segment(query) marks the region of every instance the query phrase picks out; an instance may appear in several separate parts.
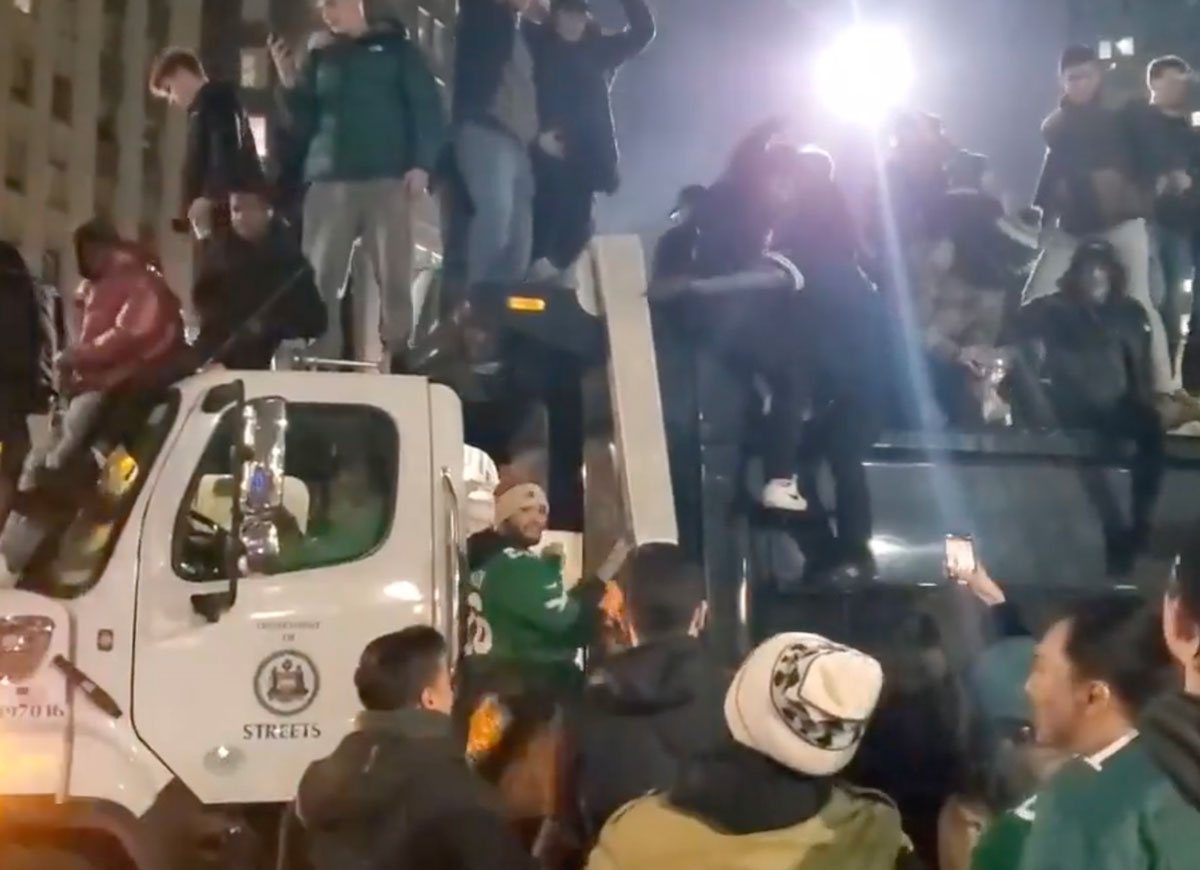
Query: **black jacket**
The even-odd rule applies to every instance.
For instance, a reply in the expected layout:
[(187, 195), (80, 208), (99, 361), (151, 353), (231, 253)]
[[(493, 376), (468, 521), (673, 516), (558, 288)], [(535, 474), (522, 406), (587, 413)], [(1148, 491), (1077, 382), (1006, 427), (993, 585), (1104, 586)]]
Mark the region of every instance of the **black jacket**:
[(450, 718), (434, 712), (415, 709), (381, 713), (362, 713), (355, 731), (343, 739), (331, 756), (309, 766), (300, 783), (295, 810), (303, 825), (314, 870), (367, 870), (371, 868), (420, 868), (424, 870), (487, 870), (533, 868), (501, 812), (494, 794), (468, 767), (459, 742), (452, 737)]
[(1184, 194), (1167, 194), (1159, 196), (1155, 202), (1155, 218), (1158, 223), (1174, 228), (1186, 230), (1193, 229), (1200, 225), (1200, 192), (1195, 185), (1200, 179), (1200, 136), (1187, 115), (1169, 115), (1152, 105), (1140, 104), (1137, 111), (1137, 116), (1148, 137), (1152, 137), (1162, 158), (1164, 171), (1182, 171), (1192, 176), (1194, 186)]
[(455, 125), (470, 121), (487, 123), (504, 67), (512, 56), (518, 29), (519, 16), (510, 4), (489, 0), (460, 0), (456, 33), (455, 56), (455, 75), (452, 103), (452, 120)]
[(1127, 220), (1148, 217), (1152, 207), (1152, 192), (1157, 179), (1170, 168), (1163, 142), (1145, 122), (1144, 105), (1132, 104), (1119, 109), (1108, 108), (1098, 99), (1091, 104), (1077, 105), (1066, 101), (1042, 123), (1042, 133), (1047, 145), (1047, 151), (1034, 196), (1034, 203), (1046, 214), (1059, 216), (1064, 231), (1078, 236), (1102, 232)]
[(1115, 412), (1130, 406), (1152, 407), (1154, 395), (1150, 349), (1150, 328), (1144, 309), (1136, 302), (1123, 297), (1097, 306), (1074, 302), (1060, 293), (1034, 301), (1022, 310), (1017, 327), (1020, 339), (1037, 362), (1041, 378), (1049, 382), (1049, 397), (1060, 426), (1079, 428), (1103, 427)]
[(1179, 693), (1171, 693), (1160, 697), (1147, 706), (1138, 725), (1154, 760), (1188, 802), (1200, 812), (1200, 697)]
[(193, 290), (193, 301), (201, 328), (194, 347), (200, 364), (212, 358), (231, 369), (264, 369), (269, 367), (273, 355), (282, 340), (319, 337), (326, 329), (327, 315), (316, 286), (313, 270), (283, 226), (275, 224), (265, 239), (258, 243), (250, 243), (233, 234), (226, 242), (225, 254), (215, 266), (202, 273)]
[(552, 25), (525, 21), (522, 26), (535, 61), (535, 79), (541, 128), (560, 132), (565, 142), (566, 161), (597, 191), (613, 193), (619, 186), (618, 164), (619, 154), (609, 92), (616, 73), (622, 65), (642, 52), (655, 37), (655, 21), (645, 0), (620, 0), (630, 25), (616, 33), (605, 33), (594, 22), (580, 42), (568, 43), (559, 38)]
[(709, 658), (698, 640), (686, 636), (635, 647), (610, 658), (592, 677), (570, 735), (573, 749), (572, 791), (576, 802), (576, 833), (581, 842), (591, 842), (612, 813), (630, 800), (653, 790), (667, 790), (674, 785), (685, 762), (714, 749), (724, 740), (723, 700), (730, 679)]
[(231, 192), (238, 189), (260, 189), (264, 176), (255, 141), (236, 89), (232, 84), (210, 81), (201, 87), (188, 111), (187, 147), (184, 161), (182, 202), (185, 209), (197, 198), (204, 197), (220, 202), (226, 200)]
[(0, 349), (0, 422), (47, 411), (51, 384), (52, 359), (54, 352), (54, 321), (53, 300), (39, 289), (17, 249), (8, 243), (0, 242), (0, 323), (4, 323), (5, 337)]

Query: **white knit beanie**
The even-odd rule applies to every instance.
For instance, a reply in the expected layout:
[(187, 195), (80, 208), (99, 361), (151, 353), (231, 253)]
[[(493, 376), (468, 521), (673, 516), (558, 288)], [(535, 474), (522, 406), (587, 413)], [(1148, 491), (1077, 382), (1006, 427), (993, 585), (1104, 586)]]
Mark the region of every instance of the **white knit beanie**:
[(839, 773), (854, 757), (884, 685), (880, 663), (864, 653), (814, 634), (785, 632), (769, 639), (752, 651), (738, 671), (725, 697), (725, 719), (736, 742), (763, 754), (791, 770), (821, 778)]

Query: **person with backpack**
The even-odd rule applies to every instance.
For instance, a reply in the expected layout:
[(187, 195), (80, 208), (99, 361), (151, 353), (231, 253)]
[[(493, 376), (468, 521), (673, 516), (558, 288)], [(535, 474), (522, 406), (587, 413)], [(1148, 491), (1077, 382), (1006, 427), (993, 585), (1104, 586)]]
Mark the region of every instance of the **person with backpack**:
[(533, 870), (533, 863), (502, 816), (497, 799), (486, 784), (472, 773), (451, 725), (452, 690), (445, 638), (430, 626), (415, 626), (371, 640), (363, 652), (353, 680), (363, 707), (352, 732), (342, 740), (332, 755), (309, 766), (302, 777), (294, 810), (303, 827), (312, 870), (367, 870), (371, 868), (420, 868), (424, 870)]

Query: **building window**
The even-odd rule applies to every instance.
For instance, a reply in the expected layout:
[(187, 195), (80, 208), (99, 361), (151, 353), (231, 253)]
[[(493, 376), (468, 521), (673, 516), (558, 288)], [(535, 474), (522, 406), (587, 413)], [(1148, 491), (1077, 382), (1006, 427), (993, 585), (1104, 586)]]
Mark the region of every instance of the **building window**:
[(33, 57), (23, 52), (14, 54), (14, 61), (13, 76), (10, 89), (12, 97), (17, 102), (28, 105), (32, 102), (34, 72), (34, 62)]
[(268, 86), (268, 51), (264, 48), (242, 48), (240, 56), (240, 83), (243, 88), (254, 89), (261, 89)]
[(1100, 60), (1111, 60), (1113, 56), (1113, 44), (1111, 40), (1100, 40), (1097, 53)]
[(55, 75), (53, 80), (52, 99), (52, 113), (55, 119), (69, 124), (73, 114), (73, 89), (70, 79), (62, 75)]
[(251, 22), (257, 22), (268, 21), (269, 17), (269, 8), (270, 4), (269, 0), (243, 0), (243, 7), (242, 12), (243, 20)]
[(433, 25), (432, 55), (435, 65), (441, 66), (447, 63), (449, 53), (447, 49), (447, 42), (448, 32), (444, 23), (440, 20), (435, 19)]
[(1136, 54), (1136, 48), (1135, 39), (1131, 36), (1126, 36), (1116, 41), (1114, 47), (1117, 55), (1125, 57), (1134, 57)]
[[(391, 418), (375, 408), (365, 406), (289, 403), (284, 457), (282, 501), (284, 515), (279, 523), (280, 557), (274, 575), (324, 568), (358, 561), (374, 553), (388, 536), (396, 497), (396, 480), (399, 456), (399, 435)], [(187, 581), (209, 581), (226, 577), (227, 559), (222, 535), (212, 534), (210, 527), (229, 529), (235, 488), (229, 465), (232, 440), (239, 431), (233, 410), (223, 416), (201, 458), (179, 512), (173, 540), (173, 563), (178, 576)]]
[(9, 138), (5, 169), (5, 188), (18, 193), (24, 192), (26, 175), (28, 170), (27, 147), (25, 140)]
[(64, 162), (57, 160), (51, 160), (49, 164), (50, 174), (50, 183), (48, 201), (50, 207), (61, 212), (67, 212), (69, 205), (68, 180), (68, 165)]
[(262, 115), (249, 115), (249, 121), (250, 129), (255, 141), (256, 149), (260, 158), (266, 158), (268, 154), (268, 134), (266, 117)]

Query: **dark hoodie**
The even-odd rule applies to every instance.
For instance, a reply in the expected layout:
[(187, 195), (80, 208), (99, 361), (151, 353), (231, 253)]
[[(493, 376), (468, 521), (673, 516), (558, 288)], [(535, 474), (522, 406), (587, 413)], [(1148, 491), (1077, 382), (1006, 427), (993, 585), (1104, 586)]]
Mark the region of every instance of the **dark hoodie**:
[(1171, 693), (1158, 698), (1147, 707), (1140, 723), (1141, 733), (1152, 757), (1189, 804), (1200, 811), (1200, 698), (1182, 693)]
[(187, 147), (183, 172), (183, 204), (185, 208), (197, 198), (204, 197), (218, 201), (225, 201), (232, 191), (256, 188), (262, 185), (264, 176), (255, 140), (236, 88), (228, 83), (209, 81), (200, 88), (188, 111)]
[(724, 735), (723, 698), (730, 679), (710, 661), (698, 639), (680, 636), (640, 646), (613, 656), (594, 674), (587, 689), (573, 736), (575, 758), (573, 775), (581, 840), (589, 843), (612, 813), (630, 800), (654, 790), (672, 788), (685, 762), (719, 745)]
[(356, 870), (368, 868), (418, 868), (422, 870), (520, 868), (534, 866), (501, 815), (498, 803), (485, 784), (470, 771), (447, 716), (420, 708), (387, 712), (363, 712), (354, 732), (345, 737), (331, 756), (308, 766), (300, 784), (295, 810), (305, 828), (313, 870)]

